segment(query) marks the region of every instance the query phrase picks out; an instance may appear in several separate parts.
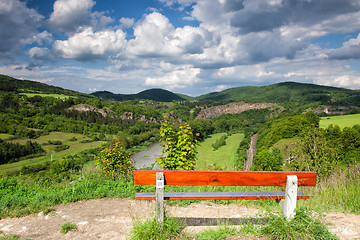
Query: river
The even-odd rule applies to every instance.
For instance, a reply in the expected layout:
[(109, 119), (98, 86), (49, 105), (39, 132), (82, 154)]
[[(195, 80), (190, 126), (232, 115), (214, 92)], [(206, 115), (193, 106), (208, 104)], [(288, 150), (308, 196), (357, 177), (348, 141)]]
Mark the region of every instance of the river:
[(161, 154), (161, 144), (159, 143), (153, 143), (146, 149), (141, 151), (134, 154), (133, 155), (133, 159), (135, 166), (136, 169), (139, 169), (151, 167), (153, 166), (152, 170), (157, 170), (161, 168), (157, 165), (154, 165), (155, 161), (155, 155), (157, 155)]

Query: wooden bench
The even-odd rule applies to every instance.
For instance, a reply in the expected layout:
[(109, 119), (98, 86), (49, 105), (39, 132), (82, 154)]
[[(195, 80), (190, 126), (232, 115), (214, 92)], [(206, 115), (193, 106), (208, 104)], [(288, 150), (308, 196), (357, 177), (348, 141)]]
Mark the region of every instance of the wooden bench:
[[(281, 200), (280, 204), (284, 215), (289, 220), (295, 217), (296, 199), (307, 199), (310, 197), (304, 193), (296, 190), (298, 186), (315, 186), (317, 174), (316, 172), (292, 172), (248, 171), (186, 171), (164, 170), (133, 170), (133, 181), (135, 185), (156, 185), (156, 193), (152, 192), (148, 193), (136, 193), (135, 200), (156, 200), (158, 221), (162, 223), (164, 215), (164, 200), (223, 200), (252, 199), (272, 199)], [(264, 192), (164, 192), (164, 185), (200, 185), (223, 186), (286, 186), (286, 191)]]

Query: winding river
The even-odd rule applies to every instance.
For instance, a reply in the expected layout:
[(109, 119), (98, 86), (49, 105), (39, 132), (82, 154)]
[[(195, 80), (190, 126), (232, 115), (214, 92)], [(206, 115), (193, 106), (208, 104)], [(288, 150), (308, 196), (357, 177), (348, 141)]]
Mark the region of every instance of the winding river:
[(133, 160), (135, 164), (135, 168), (138, 169), (148, 168), (153, 166), (153, 168), (151, 169), (155, 170), (160, 169), (158, 165), (154, 165), (155, 161), (155, 155), (157, 155), (161, 154), (161, 144), (159, 143), (153, 143), (146, 149), (141, 151), (134, 154), (133, 155)]

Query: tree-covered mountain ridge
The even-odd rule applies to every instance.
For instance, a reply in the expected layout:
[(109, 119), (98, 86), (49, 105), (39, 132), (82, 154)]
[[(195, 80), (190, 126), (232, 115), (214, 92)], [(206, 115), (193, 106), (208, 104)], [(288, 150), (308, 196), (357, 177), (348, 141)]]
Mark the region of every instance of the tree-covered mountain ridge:
[(10, 77), (4, 75), (0, 75), (0, 90), (5, 91), (35, 93), (56, 94), (61, 94), (71, 96), (77, 96), (96, 97), (105, 100), (125, 101), (128, 100), (151, 100), (161, 102), (167, 102), (188, 100), (224, 102), (237, 101), (242, 101), (250, 103), (262, 102), (263, 103), (273, 103), (282, 105), (286, 107), (293, 104), (300, 105), (304, 103), (311, 103), (315, 108), (319, 105), (336, 107), (337, 106), (360, 107), (360, 90), (354, 90), (343, 88), (325, 86), (313, 84), (292, 82), (286, 82), (278, 83), (266, 86), (248, 86), (231, 88), (218, 92), (214, 92), (194, 97), (186, 96), (188, 95), (174, 93), (170, 91), (158, 88), (145, 90), (135, 94), (117, 94), (107, 91), (99, 91), (89, 94), (79, 92), (28, 80), (21, 80)]
[(343, 88), (325, 86), (313, 84), (290, 82), (283, 82), (265, 86), (258, 87), (252, 86), (239, 87), (231, 88), (218, 92), (209, 93), (195, 98), (195, 99), (200, 100), (225, 101), (235, 101), (258, 102), (276, 103), (280, 104), (285, 103), (316, 102), (323, 105), (340, 106), (355, 106), (360, 107), (360, 90), (354, 90)]
[(151, 100), (159, 102), (171, 102), (177, 100), (184, 100), (186, 99), (170, 91), (162, 89), (148, 89), (150, 90), (145, 90), (140, 92), (136, 94), (117, 94), (107, 91), (98, 91), (90, 94), (104, 100), (112, 100), (121, 101), (141, 99)]

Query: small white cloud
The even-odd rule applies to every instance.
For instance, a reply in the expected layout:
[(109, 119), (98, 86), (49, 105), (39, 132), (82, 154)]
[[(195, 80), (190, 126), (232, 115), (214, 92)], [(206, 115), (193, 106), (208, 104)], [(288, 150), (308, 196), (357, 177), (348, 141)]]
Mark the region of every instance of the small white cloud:
[(165, 74), (164, 76), (160, 77), (155, 77), (151, 78), (151, 77), (146, 78), (145, 85), (147, 86), (158, 87), (162, 87), (171, 90), (177, 88), (183, 88), (188, 87), (200, 81), (199, 77), (198, 79), (198, 74), (200, 73), (200, 69), (196, 68), (192, 68), (191, 66), (187, 65), (185, 65), (178, 69)]
[(120, 21), (122, 27), (127, 28), (129, 28), (133, 26), (134, 24), (134, 18), (126, 18), (122, 17), (119, 21)]
[(44, 48), (34, 47), (29, 50), (29, 56), (32, 58), (41, 59), (49, 55), (50, 54), (50, 50), (48, 48)]
[(215, 89), (216, 92), (219, 92), (224, 90), (228, 88), (230, 88), (226, 85), (217, 85)]

